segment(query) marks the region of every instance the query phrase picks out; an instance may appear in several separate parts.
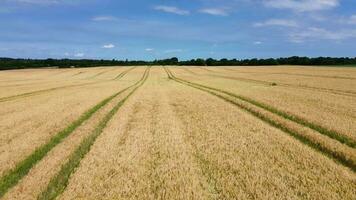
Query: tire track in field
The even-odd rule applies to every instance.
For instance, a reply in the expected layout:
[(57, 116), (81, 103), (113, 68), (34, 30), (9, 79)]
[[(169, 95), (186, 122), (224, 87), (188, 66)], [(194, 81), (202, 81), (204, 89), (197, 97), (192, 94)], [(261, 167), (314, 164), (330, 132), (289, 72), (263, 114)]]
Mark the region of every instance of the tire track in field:
[(4, 173), (4, 174), (0, 179), (0, 198), (11, 188), (17, 184), (25, 175), (27, 175), (31, 168), (46, 156), (49, 152), (66, 138), (75, 130), (92, 117), (92, 116), (116, 97), (126, 91), (132, 88), (137, 88), (137, 85), (140, 85), (147, 77), (147, 68), (142, 78), (134, 84), (122, 90), (103, 100), (82, 114), (78, 119), (74, 121), (65, 128), (57, 133), (45, 144), (39, 147), (22, 161), (17, 164), (16, 167)]
[[(153, 114), (149, 108), (150, 100), (142, 101), (142, 95), (146, 90), (148, 84), (148, 80), (120, 110), (111, 120), (103, 132), (97, 139), (86, 156), (82, 159), (80, 164), (70, 178), (65, 190), (55, 199), (74, 199), (81, 198), (104, 199), (129, 199), (134, 196), (137, 199), (146, 199), (153, 196), (148, 191), (149, 186), (148, 171), (148, 161), (150, 158), (149, 149), (151, 145), (152, 137), (150, 124)], [(96, 177), (101, 177), (99, 181)]]
[(209, 69), (205, 67), (198, 67), (199, 69), (209, 72), (216, 72), (216, 71)]
[(92, 76), (87, 78), (88, 79), (93, 79), (107, 72), (112, 71), (110, 70), (106, 71), (103, 71), (96, 74)]
[[(55, 76), (69, 72), (71, 72), (71, 70), (69, 69), (62, 69), (63, 71), (55, 73), (51, 75), (50, 76), (50, 77)], [(61, 69), (60, 67), (59, 69)]]
[(34, 80), (38, 80), (36, 79), (25, 79), (27, 80), (21, 79), (16, 79), (14, 80), (0, 80), (0, 82), (10, 82), (23, 81)]
[[(124, 71), (125, 72), (120, 72), (120, 74), (113, 79), (111, 80), (117, 80), (119, 79), (135, 68), (137, 67), (134, 67), (129, 69)], [(17, 86), (30, 85), (27, 83), (23, 83), (25, 84), (18, 84), (8, 85), (0, 86), (1, 87), (13, 87)], [(52, 80), (47, 80), (45, 81), (33, 83), (29, 83), (32, 85), (33, 84), (41, 84), (54, 82), (52, 81), (54, 80), (50, 81)], [(52, 75), (53, 76), (57, 76), (55, 75), (71, 72), (69, 71), (63, 71), (61, 72), (60, 72), (56, 74)], [(113, 70), (109, 70), (105, 72), (104, 73), (115, 70), (116, 69), (111, 69)], [(99, 75), (94, 75), (97, 76)], [(94, 78), (93, 76), (92, 78)], [(63, 81), (65, 81), (64, 79)]]
[(319, 125), (315, 125), (307, 121), (298, 121), (299, 118), (295, 118), (291, 115), (285, 113), (262, 103), (249, 99), (218, 89), (187, 81), (176, 77), (171, 73), (169, 69), (164, 68), (169, 78), (179, 83), (204, 91), (209, 93), (235, 105), (274, 127), (275, 127), (292, 136), (303, 143), (322, 153), (355, 172), (356, 170), (356, 161), (355, 142), (347, 138), (340, 135), (332, 135), (335, 133), (322, 131), (323, 129), (316, 131), (312, 125), (321, 128)]
[(96, 74), (91, 77), (87, 78), (88, 79), (92, 79), (97, 77), (101, 75), (111, 71), (116, 70), (116, 68), (108, 70), (107, 70), (100, 72)]
[(72, 77), (73, 77), (89, 72), (87, 71), (81, 71), (77, 73), (72, 75)]
[(39, 90), (31, 92), (24, 93), (16, 95), (5, 97), (0, 98), (0, 103), (14, 100), (27, 97), (33, 96), (49, 92), (58, 90), (70, 88), (83, 86), (95, 84), (99, 83), (100, 82), (95, 82), (93, 83), (87, 83), (71, 85), (64, 86), (51, 88), (47, 89)]
[[(338, 89), (323, 88), (308, 86), (296, 85), (284, 83), (277, 83), (277, 86), (288, 87), (300, 89), (304, 89), (322, 92), (330, 93), (339, 95), (352, 97), (356, 97), (356, 92), (352, 91), (336, 90)], [(275, 82), (273, 82), (258, 80), (246, 78), (238, 77), (233, 77), (224, 75), (212, 74), (203, 74), (206, 76), (222, 78), (226, 79), (235, 80), (246, 82), (259, 84), (269, 86), (271, 86), (275, 84)], [(210, 72), (216, 73), (220, 73), (222, 72), (215, 71), (201, 67), (198, 67), (201, 69)]]
[[(23, 79), (19, 80), (11, 80), (5, 81), (7, 80), (1, 81), (0, 82), (6, 82), (21, 81), (21, 82), (24, 81), (38, 80), (39, 82), (34, 83), (37, 84), (41, 84), (51, 82), (50, 80), (44, 79)], [(63, 71), (51, 74), (45, 77), (55, 77), (55, 76), (70, 72), (69, 70), (65, 70), (67, 71)], [(28, 83), (21, 84), (17, 83), (19, 84), (8, 85), (0, 86), (1, 87), (12, 87), (16, 86), (29, 85)], [(31, 84), (33, 84), (32, 82)]]
[[(14, 136), (13, 134), (11, 138), (8, 138), (7, 143), (10, 143), (17, 138), (21, 136), (22, 135), (16, 134)], [(123, 77), (128, 73), (126, 72), (127, 73), (123, 72), (120, 74), (124, 74), (118, 79), (116, 80), (118, 80)], [(107, 81), (102, 81), (91, 83), (92, 84), (104, 82), (111, 82), (109, 80)]]
[(124, 76), (129, 72), (134, 69), (137, 68), (136, 66), (134, 67), (132, 67), (128, 69), (123, 72), (122, 72), (113, 79), (113, 80), (117, 80), (122, 78)]
[[(351, 147), (354, 148), (356, 147), (356, 141), (353, 141), (352, 139), (342, 135), (342, 134), (332, 130), (328, 130), (328, 129), (320, 125), (310, 122), (307, 120), (303, 118), (285, 112), (266, 104), (257, 101), (247, 97), (239, 95), (237, 95), (231, 92), (224, 91), (220, 89), (214, 88), (199, 84), (195, 83), (194, 83), (191, 83), (199, 86), (207, 89), (211, 89), (234, 97), (262, 108), (294, 122), (307, 127), (327, 136)], [(179, 79), (186, 82), (191, 82), (183, 80), (184, 79), (177, 78), (167, 69), (170, 73), (173, 78)]]
[[(0, 86), (0, 88), (16, 87), (19, 86), (25, 86), (32, 85), (30, 86), (37, 85), (44, 85), (50, 83), (58, 83), (60, 82), (65, 83), (69, 81), (67, 80), (41, 80), (37, 82), (24, 83), (20, 84), (6, 85), (4, 85)], [(78, 80), (74, 80), (72, 81), (81, 82)]]
[(305, 74), (291, 73), (273, 72), (255, 72), (257, 71), (250, 72), (240, 71), (236, 69), (226, 68), (222, 67), (217, 69), (229, 70), (227, 71), (233, 71), (237, 73), (252, 74), (266, 74), (283, 75), (301, 76), (308, 77), (325, 78), (341, 79), (350, 80), (356, 80), (356, 78), (343, 76), (337, 76), (319, 75)]
[(46, 200), (54, 199), (63, 192), (67, 185), (71, 174), (75, 171), (75, 169), (79, 166), (80, 162), (84, 157), (90, 150), (90, 148), (94, 143), (97, 138), (103, 131), (106, 126), (111, 119), (117, 112), (119, 109), (134, 92), (144, 84), (148, 77), (149, 73), (150, 67), (148, 67), (145, 72), (141, 80), (140, 80), (132, 86), (130, 86), (132, 90), (125, 98), (118, 102), (112, 110), (108, 113), (105, 116), (100, 122), (93, 132), (82, 141), (80, 145), (71, 155), (69, 159), (66, 163), (62, 165), (61, 169), (51, 180), (47, 187), (38, 197), (39, 200), (43, 199)]
[(186, 67), (183, 67), (182, 69), (193, 75), (197, 75), (197, 73), (191, 70)]
[[(146, 83), (135, 95), (133, 101), (127, 102), (120, 112), (122, 116), (114, 116), (115, 123), (111, 123), (95, 143), (76, 171), (71, 177), (69, 184), (65, 191), (58, 199), (95, 198), (108, 199), (112, 198), (121, 199), (163, 199), (179, 197), (179, 199), (212, 199), (206, 178), (194, 157), (191, 146), (185, 140), (183, 128), (179, 119), (175, 117), (171, 103), (175, 100), (168, 95), (170, 89), (166, 84), (176, 84), (167, 80), (161, 70), (158, 74), (155, 68), (154, 73), (149, 78)], [(101, 177), (100, 180), (91, 177)], [(83, 175), (91, 176), (86, 179)]]
[[(43, 94), (45, 93), (63, 89), (73, 88), (74, 87), (78, 87), (96, 84), (110, 81), (112, 80), (106, 80), (104, 81), (98, 81), (90, 83), (86, 83), (70, 85), (58, 87), (51, 88), (47, 89), (39, 90), (31, 92), (24, 93), (16, 95), (5, 97), (0, 98), (0, 103), (14, 100), (22, 98)], [(132, 70), (133, 68), (130, 69), (125, 71), (119, 74), (114, 80), (117, 80), (125, 76), (128, 72)]]
[[(216, 181), (208, 171), (208, 168), (197, 155), (198, 155), (196, 146), (194, 146), (185, 134), (181, 120), (176, 115), (173, 110), (171, 100), (164, 89), (157, 88), (154, 94), (160, 94), (150, 99), (153, 99), (152, 114), (152, 139), (151, 153), (152, 157), (150, 162), (151, 172), (149, 176), (151, 180), (151, 190), (154, 195), (154, 199), (166, 199), (170, 197), (174, 197), (179, 196), (183, 199), (217, 199), (221, 196), (220, 192), (216, 187)], [(179, 194), (186, 193), (182, 196)], [(180, 166), (178, 167), (172, 167), (173, 166)], [(165, 85), (166, 83), (161, 84)]]
[[(305, 89), (317, 91), (322, 92), (331, 93), (344, 96), (356, 97), (356, 92), (352, 91), (348, 91), (332, 89), (328, 88), (323, 88), (308, 86), (296, 85), (284, 83), (277, 83), (277, 86), (288, 87), (300, 89)], [(233, 77), (221, 75), (211, 74), (207, 75), (209, 76), (228, 79), (234, 80), (237, 80), (246, 82), (250, 82), (254, 83), (261, 84), (269, 86), (272, 86), (276, 83), (272, 82), (259, 80), (245, 78), (239, 77)]]
[[(62, 164), (65, 163), (75, 149), (79, 146), (83, 139), (89, 135), (96, 127), (103, 118), (115, 105), (118, 102), (122, 99), (127, 95), (129, 91), (126, 91), (115, 98), (97, 112), (89, 119), (80, 126), (74, 131), (66, 138), (49, 152), (44, 158), (31, 168), (27, 175), (23, 177), (20, 181), (3, 196), (3, 200), (16, 199), (36, 199), (39, 194), (44, 190), (50, 181), (53, 176), (60, 171)], [(122, 87), (120, 90), (124, 88)]]

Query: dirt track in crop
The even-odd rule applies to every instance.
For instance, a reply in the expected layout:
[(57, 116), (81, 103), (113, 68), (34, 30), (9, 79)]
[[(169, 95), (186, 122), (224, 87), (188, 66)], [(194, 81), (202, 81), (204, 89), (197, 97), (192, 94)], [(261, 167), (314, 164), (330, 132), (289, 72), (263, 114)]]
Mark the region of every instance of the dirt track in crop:
[[(18, 70), (0, 72), (0, 109), (0, 198), (7, 199), (287, 199), (356, 199), (356, 123), (355, 98), (353, 94), (356, 77), (356, 69), (345, 68), (271, 67), (155, 67), (118, 67), (106, 68)], [(326, 78), (328, 83), (320, 84)], [(276, 83), (271, 85), (261, 82)]]

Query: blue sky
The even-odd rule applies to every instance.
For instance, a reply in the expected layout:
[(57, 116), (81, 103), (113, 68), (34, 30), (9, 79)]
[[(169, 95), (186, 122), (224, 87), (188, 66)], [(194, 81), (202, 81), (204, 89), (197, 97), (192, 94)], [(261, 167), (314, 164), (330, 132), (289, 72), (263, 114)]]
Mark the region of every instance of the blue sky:
[(0, 57), (45, 58), (66, 58), (141, 59), (148, 60), (166, 58), (175, 56), (181, 59), (202, 58), (251, 58), (282, 57), (295, 55), (302, 56), (356, 56), (356, 0), (0, 0)]

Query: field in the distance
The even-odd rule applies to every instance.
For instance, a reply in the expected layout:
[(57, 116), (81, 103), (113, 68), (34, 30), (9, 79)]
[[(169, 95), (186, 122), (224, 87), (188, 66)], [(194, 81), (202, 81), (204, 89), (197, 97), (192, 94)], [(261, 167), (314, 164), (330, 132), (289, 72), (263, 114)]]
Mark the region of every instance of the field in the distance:
[(35, 69), (0, 71), (0, 199), (351, 199), (356, 199), (356, 68), (276, 66), (272, 67), (109, 67), (66, 69)]

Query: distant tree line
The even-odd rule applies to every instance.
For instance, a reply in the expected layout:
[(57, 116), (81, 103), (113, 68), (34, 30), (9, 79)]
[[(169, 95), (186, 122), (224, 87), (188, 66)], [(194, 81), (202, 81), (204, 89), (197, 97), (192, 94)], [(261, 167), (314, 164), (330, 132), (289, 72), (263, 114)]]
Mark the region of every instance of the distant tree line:
[(301, 57), (293, 56), (295, 57), (281, 58), (257, 59), (244, 59), (240, 60), (236, 59), (222, 59), (218, 60), (213, 58), (203, 59), (199, 58), (185, 61), (180, 61), (175, 57), (167, 59), (148, 61), (140, 61), (118, 60), (105, 60), (83, 59), (78, 60), (74, 59), (22, 59), (4, 58), (0, 58), (0, 70), (33, 68), (54, 67), (60, 68), (81, 67), (111, 66), (127, 66), (150, 65), (173, 65), (196, 66), (249, 66), (272, 65), (356, 65), (356, 57), (352, 58), (344, 57), (339, 58), (325, 57), (310, 58), (306, 57)]
[(245, 59), (241, 60), (235, 59), (222, 59), (218, 60), (210, 58), (206, 59), (195, 59), (188, 61), (180, 61), (179, 64), (182, 65), (210, 66), (251, 66), (274, 65), (356, 65), (356, 57), (352, 58), (345, 57), (345, 58), (320, 57), (316, 58), (301, 57), (293, 56), (295, 57), (282, 58), (256, 59)]

